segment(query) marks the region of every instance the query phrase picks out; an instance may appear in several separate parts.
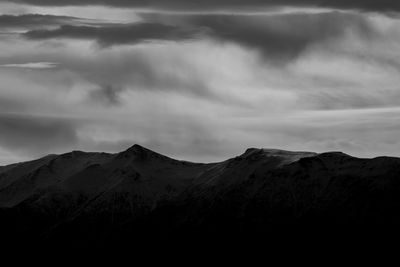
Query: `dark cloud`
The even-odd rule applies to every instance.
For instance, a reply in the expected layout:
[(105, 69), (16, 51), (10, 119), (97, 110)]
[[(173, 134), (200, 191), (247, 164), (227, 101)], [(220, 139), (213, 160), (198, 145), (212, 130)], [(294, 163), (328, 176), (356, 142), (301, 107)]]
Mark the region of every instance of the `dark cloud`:
[(24, 36), (31, 39), (69, 38), (90, 39), (96, 40), (102, 47), (125, 44), (132, 44), (152, 40), (169, 40), (179, 41), (205, 37), (224, 42), (231, 42), (261, 51), (266, 57), (283, 61), (290, 60), (298, 56), (311, 45), (332, 40), (343, 36), (347, 31), (351, 30), (361, 36), (367, 37), (374, 34), (374, 29), (365, 16), (340, 12), (328, 12), (319, 14), (312, 14), (300, 13), (280, 15), (175, 15), (160, 14), (154, 13), (141, 15), (147, 23), (125, 24), (104, 27), (72, 26), (63, 26), (57, 29), (49, 30), (35, 30), (27, 32)]
[(27, 28), (31, 29), (32, 28), (50, 26), (58, 26), (66, 24), (71, 24), (83, 22), (85, 20), (79, 18), (64, 16), (43, 15), (35, 14), (27, 14), (23, 15), (0, 15), (0, 28)]
[(100, 5), (120, 7), (128, 7), (154, 9), (169, 10), (203, 10), (207, 11), (214, 10), (253, 10), (258, 11), (266, 8), (284, 6), (307, 7), (318, 7), (344, 9), (355, 9), (369, 11), (396, 11), (400, 10), (400, 2), (393, 0), (245, 0), (207, 0), (199, 1), (177, 0), (15, 0), (11, 2), (31, 4), (33, 5), (52, 6), (87, 5)]
[(41, 39), (64, 38), (93, 39), (97, 41), (100, 45), (105, 47), (114, 45), (129, 44), (136, 44), (144, 41), (161, 40), (176, 41), (194, 38), (197, 32), (180, 27), (156, 23), (137, 23), (133, 24), (123, 24), (103, 27), (79, 26), (65, 25), (53, 30), (35, 30), (25, 33), (24, 36), (30, 39)]
[(143, 14), (144, 18), (182, 24), (204, 29), (208, 29), (208, 35), (215, 39), (222, 41), (231, 41), (251, 48), (255, 48), (261, 51), (270, 58), (282, 59), (285, 60), (295, 58), (300, 54), (309, 46), (313, 44), (331, 40), (341, 37), (350, 29), (362, 36), (369, 36), (373, 34), (374, 30), (368, 19), (361, 15), (338, 12), (328, 12), (330, 13), (312, 14), (300, 13), (280, 15), (175, 15)]
[(9, 150), (33, 152), (40, 151), (53, 151), (59, 148), (67, 147), (73, 144), (77, 141), (77, 137), (74, 124), (70, 121), (65, 119), (56, 119), (54, 118), (22, 115), (0, 114), (0, 146)]
[(110, 106), (119, 105), (121, 100), (120, 101), (120, 96), (119, 94), (124, 90), (120, 87), (116, 87), (111, 85), (106, 85), (89, 93), (90, 99), (96, 102), (97, 103), (105, 104), (106, 106)]
[(20, 110), (24, 108), (24, 104), (19, 101), (10, 97), (0, 96), (0, 112), (6, 112), (15, 111), (13, 112)]

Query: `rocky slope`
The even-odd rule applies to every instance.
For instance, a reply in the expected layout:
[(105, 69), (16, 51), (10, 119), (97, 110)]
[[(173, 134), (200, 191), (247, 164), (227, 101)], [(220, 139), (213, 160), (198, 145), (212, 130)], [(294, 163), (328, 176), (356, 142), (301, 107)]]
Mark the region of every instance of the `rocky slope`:
[(24, 240), (68, 244), (84, 247), (96, 245), (102, 246), (117, 240), (119, 244), (130, 244), (133, 240), (170, 240), (179, 237), (233, 237), (270, 236), (275, 233), (287, 233), (289, 225), (311, 229), (355, 225), (400, 225), (400, 159), (384, 157), (372, 159), (359, 159), (337, 152), (321, 154), (262, 149), (248, 149), (244, 154), (220, 163), (200, 164), (175, 160), (137, 145), (117, 154), (74, 152), (62, 155), (51, 155), (35, 161), (0, 167), (0, 231), (12, 240)]

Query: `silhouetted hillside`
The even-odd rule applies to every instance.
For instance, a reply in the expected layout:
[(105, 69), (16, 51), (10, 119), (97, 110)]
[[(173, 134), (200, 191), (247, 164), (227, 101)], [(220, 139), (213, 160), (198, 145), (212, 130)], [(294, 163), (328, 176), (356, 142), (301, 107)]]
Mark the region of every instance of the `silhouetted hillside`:
[(0, 167), (0, 207), (1, 231), (4, 236), (15, 242), (58, 244), (80, 247), (107, 247), (111, 244), (128, 245), (137, 242), (171, 241), (181, 239), (249, 240), (308, 231), (336, 233), (340, 229), (376, 229), (380, 228), (395, 229), (400, 225), (400, 159), (384, 157), (372, 159), (360, 159), (338, 152), (319, 154), (314, 153), (261, 149), (248, 149), (244, 154), (220, 163), (201, 164), (175, 160), (137, 145), (117, 154), (74, 152), (61, 155), (51, 155), (35, 161)]

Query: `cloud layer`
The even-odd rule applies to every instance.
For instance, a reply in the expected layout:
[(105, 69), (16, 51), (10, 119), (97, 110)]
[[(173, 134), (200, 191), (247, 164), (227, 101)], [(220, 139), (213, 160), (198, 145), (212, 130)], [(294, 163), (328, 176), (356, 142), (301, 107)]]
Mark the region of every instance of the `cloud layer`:
[(4, 114), (0, 114), (0, 146), (15, 150), (31, 150), (52, 151), (68, 147), (77, 141), (77, 137), (73, 125), (70, 121), (45, 117), (31, 116)]
[(89, 20), (82, 19), (68, 16), (59, 16), (36, 14), (24, 14), (22, 15), (0, 15), (0, 29), (31, 29), (52, 28), (63, 25), (77, 25), (82, 24), (86, 22), (89, 23)]
[(373, 26), (364, 16), (353, 14), (346, 14), (338, 12), (329, 12), (318, 14), (312, 14), (302, 13), (270, 16), (254, 15), (180, 15), (142, 14), (143, 21), (149, 21), (130, 24), (123, 24), (90, 26), (82, 26), (64, 25), (55, 29), (33, 30), (27, 32), (23, 35), (29, 39), (38, 40), (64, 38), (83, 39), (95, 41), (102, 47), (117, 45), (134, 44), (149, 41), (188, 41), (197, 39), (208, 38), (223, 42), (232, 42), (260, 51), (271, 59), (289, 60), (298, 56), (312, 45), (341, 38), (347, 33), (352, 32), (362, 37), (368, 38), (376, 32)]
[(65, 25), (53, 30), (36, 30), (30, 31), (24, 34), (27, 38), (34, 39), (68, 38), (89, 39), (96, 40), (102, 47), (118, 44), (136, 44), (144, 41), (161, 40), (166, 40), (179, 41), (193, 38), (196, 33), (189, 30), (185, 30), (184, 28), (161, 24), (153, 23), (135, 23), (136, 24), (100, 27), (78, 26)]
[(146, 0), (64, 0), (17, 0), (12, 2), (31, 4), (32, 5), (55, 6), (84, 5), (104, 5), (114, 7), (125, 7), (142, 8), (168, 10), (204, 10), (208, 11), (213, 10), (259, 10), (263, 8), (281, 6), (314, 7), (322, 7), (344, 9), (352, 9), (374, 11), (396, 11), (400, 9), (400, 5), (397, 1), (389, 0), (382, 0), (378, 1), (374, 0), (248, 0), (244, 1), (240, 0), (212, 0), (198, 1), (176, 0), (154, 0), (150, 1)]
[[(216, 161), (238, 154), (248, 147), (269, 147), (293, 150), (327, 151), (339, 150), (358, 156), (399, 155), (400, 83), (400, 20), (388, 11), (396, 12), (397, 7), (386, 2), (350, 1), (201, 1), (149, 1), (23, 1), (27, 4), (8, 6), (3, 0), (1, 10), (12, 10), (0, 17), (0, 165), (53, 153), (78, 149), (117, 152), (136, 142), (174, 157), (198, 161)], [(264, 11), (265, 4), (269, 6), (287, 5), (304, 9)], [(60, 7), (67, 4), (79, 5), (100, 3), (103, 7)], [(346, 10), (312, 10), (310, 6), (321, 6)], [(110, 8), (126, 5), (142, 10)], [(377, 13), (361, 12), (368, 11), (385, 11)], [(55, 5), (55, 8), (40, 5)]]

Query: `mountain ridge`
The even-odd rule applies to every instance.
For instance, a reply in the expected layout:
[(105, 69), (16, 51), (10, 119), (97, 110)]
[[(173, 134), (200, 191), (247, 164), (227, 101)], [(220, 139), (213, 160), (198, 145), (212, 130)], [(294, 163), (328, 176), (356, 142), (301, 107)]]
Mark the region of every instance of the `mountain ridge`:
[(5, 235), (9, 235), (11, 239), (28, 237), (49, 242), (83, 242), (82, 247), (95, 242), (106, 246), (110, 239), (129, 241), (129, 237), (148, 239), (150, 234), (153, 238), (197, 235), (212, 236), (217, 233), (241, 233), (246, 236), (251, 233), (271, 234), (275, 226), (288, 224), (321, 226), (351, 224), (389, 223), (400, 224), (400, 167), (400, 158), (384, 157), (361, 159), (339, 152), (316, 153), (310, 152), (296, 152), (274, 149), (249, 148), (241, 155), (217, 163), (196, 163), (173, 159), (138, 145), (115, 154), (75, 151), (59, 155), (52, 155), (33, 161), (6, 166), (0, 169), (0, 231), (6, 229)]
[[(7, 168), (18, 165), (38, 161), (47, 158), (83, 153), (90, 154), (99, 154), (116, 155), (123, 154), (136, 153), (151, 154), (161, 156), (173, 160), (191, 163), (195, 163), (206, 164), (223, 162), (224, 161), (210, 162), (205, 163), (199, 162), (189, 161), (182, 159), (176, 159), (172, 157), (162, 154), (138, 144), (135, 144), (123, 151), (115, 153), (99, 152), (88, 151), (76, 150), (71, 151), (60, 154), (49, 154), (39, 158), (31, 160), (8, 164), (0, 166), (0, 174), (2, 169), (7, 167)], [(295, 151), (273, 148), (259, 148), (251, 147), (246, 149), (243, 153), (235, 157), (242, 157), (247, 155), (256, 151), (262, 151), (272, 155), (275, 153), (288, 154), (309, 154), (313, 155), (332, 154), (343, 155), (351, 157), (355, 157), (340, 151), (330, 151), (318, 153), (317, 152), (301, 151)], [(361, 159), (366, 159), (387, 158), (400, 159), (400, 157), (388, 156), (378, 156), (374, 157), (363, 158)]]

